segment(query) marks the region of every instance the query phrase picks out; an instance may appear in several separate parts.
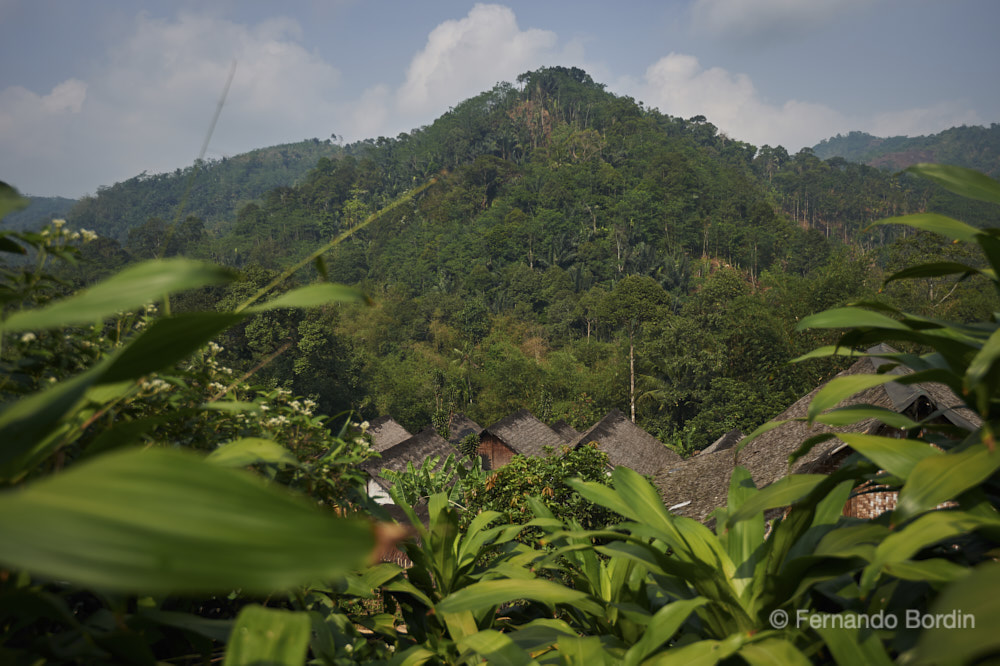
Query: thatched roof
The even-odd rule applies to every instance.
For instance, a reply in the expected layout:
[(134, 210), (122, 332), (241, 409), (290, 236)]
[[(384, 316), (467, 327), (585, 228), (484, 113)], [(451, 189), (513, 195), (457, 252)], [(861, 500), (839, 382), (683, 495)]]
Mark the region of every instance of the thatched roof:
[(581, 433), (571, 426), (564, 420), (558, 420), (549, 427), (561, 436), (566, 443), (572, 445), (579, 439)]
[[(517, 454), (528, 456), (544, 457), (559, 453), (561, 449), (566, 443), (560, 435), (535, 417), (529, 410), (525, 409), (504, 418), (483, 430), (481, 437), (487, 434), (494, 436), (500, 440)], [(551, 447), (551, 451), (546, 451), (546, 447)]]
[(663, 467), (656, 475), (654, 481), (659, 488), (665, 505), (672, 513), (689, 517), (705, 523), (710, 513), (717, 508), (727, 504), (728, 490), (734, 463), (734, 456), (731, 449), (709, 453), (703, 453), (674, 465)]
[(426, 459), (437, 455), (440, 459), (434, 469), (435, 472), (442, 466), (445, 459), (452, 454), (459, 455), (455, 448), (437, 434), (433, 427), (429, 426), (417, 434), (383, 451), (381, 458), (372, 459), (362, 464), (362, 468), (381, 485), (387, 489), (391, 487), (390, 483), (381, 476), (381, 470), (388, 469), (397, 472), (405, 472), (408, 463), (412, 463), (415, 468), (421, 466)]
[(448, 441), (457, 447), (464, 438), (470, 434), (479, 434), (483, 428), (463, 414), (456, 413), (451, 416), (449, 427), (449, 436)]
[(409, 432), (393, 419), (389, 416), (385, 415), (370, 421), (368, 432), (371, 438), (372, 447), (375, 451), (382, 452), (413, 436)]
[(745, 436), (741, 429), (736, 428), (723, 435), (710, 445), (696, 454), (703, 455), (713, 453), (730, 449), (740, 442)]
[[(884, 426), (875, 418), (842, 427), (834, 428), (819, 424), (810, 427), (804, 422), (787, 423), (764, 434), (748, 444), (738, 453), (737, 463), (749, 469), (757, 486), (761, 488), (790, 473), (805, 473), (818, 470), (831, 456), (846, 448), (838, 439), (831, 439), (816, 446), (806, 455), (798, 459), (790, 469), (787, 462), (789, 456), (809, 437), (826, 432), (848, 432), (875, 433)], [(891, 382), (861, 392), (840, 402), (837, 407), (859, 404), (874, 405), (902, 413), (927, 403), (923, 411), (930, 409), (948, 408), (944, 415), (952, 423), (966, 427), (976, 428), (982, 423), (972, 411), (960, 406), (963, 402), (943, 384), (923, 383), (908, 386)], [(879, 367), (888, 361), (877, 357), (863, 357), (837, 376), (876, 374)], [(805, 416), (810, 403), (822, 385), (795, 403), (774, 420), (782, 420)], [(893, 349), (884, 344), (870, 349), (869, 353), (894, 353)], [(896, 366), (890, 373), (898, 375), (911, 374), (911, 369)]]
[[(732, 467), (737, 464), (749, 469), (757, 488), (763, 487), (791, 473), (826, 472), (831, 464), (835, 464), (847, 448), (839, 439), (832, 439), (819, 444), (789, 467), (788, 458), (808, 438), (825, 432), (847, 432), (876, 433), (884, 426), (875, 418), (836, 428), (820, 424), (810, 426), (801, 420), (786, 423), (756, 438), (734, 455), (733, 449), (711, 452), (705, 451), (678, 466), (666, 467), (656, 474), (655, 481), (667, 506), (691, 502), (675, 511), (703, 521), (716, 507), (725, 505)], [(957, 426), (975, 428), (982, 424), (976, 414), (962, 406), (961, 400), (949, 389), (942, 384), (926, 383), (907, 386), (892, 382), (860, 392), (840, 402), (837, 407), (862, 404), (879, 406), (899, 412), (918, 408), (924, 413), (945, 408), (944, 417)], [(863, 357), (837, 376), (876, 374), (879, 366), (888, 362), (877, 357)], [(774, 419), (779, 421), (805, 416), (809, 405), (821, 385), (792, 405)], [(894, 352), (889, 346), (881, 345), (868, 350), (873, 354)], [(890, 372), (897, 375), (910, 374), (910, 369), (898, 367)]]
[(628, 467), (641, 474), (652, 475), (665, 466), (681, 463), (680, 456), (633, 423), (620, 411), (620, 410), (614, 409), (577, 439), (574, 447), (593, 441), (607, 454), (610, 465)]

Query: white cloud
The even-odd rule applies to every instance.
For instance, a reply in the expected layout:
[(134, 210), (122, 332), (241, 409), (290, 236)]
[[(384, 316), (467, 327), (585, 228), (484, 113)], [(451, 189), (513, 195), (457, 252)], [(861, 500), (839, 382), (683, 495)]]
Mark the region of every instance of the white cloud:
[(950, 102), (943, 102), (932, 106), (877, 114), (868, 125), (868, 131), (877, 136), (895, 136), (900, 135), (913, 136), (933, 134), (948, 128), (963, 125), (981, 125), (985, 123), (976, 111), (960, 103)]
[(32, 193), (74, 195), (92, 192), (97, 184), (110, 184), (144, 171), (165, 171), (191, 163), (198, 153), (234, 59), (239, 64), (208, 154), (241, 152), (257, 147), (315, 136), (326, 137), (334, 130), (339, 71), (300, 44), (301, 30), (297, 22), (279, 17), (251, 26), (204, 16), (183, 13), (175, 20), (156, 20), (140, 15), (132, 25), (132, 32), (107, 55), (85, 82), (69, 78), (43, 96), (15, 85), (0, 92), (0, 177)]
[(616, 88), (669, 115), (685, 118), (702, 115), (730, 137), (757, 145), (781, 145), (793, 152), (839, 133), (858, 130), (881, 136), (932, 134), (952, 126), (967, 124), (983, 124), (979, 114), (963, 104), (948, 102), (926, 107), (906, 109), (867, 116), (849, 113), (819, 103), (792, 99), (775, 104), (763, 99), (748, 76), (716, 67), (704, 68), (694, 56), (672, 53), (648, 68), (642, 80), (622, 79)]
[(848, 119), (835, 110), (821, 104), (792, 100), (779, 105), (770, 104), (762, 100), (749, 77), (744, 74), (734, 74), (722, 68), (703, 68), (694, 56), (672, 53), (649, 67), (642, 82), (636, 91), (637, 97), (666, 114), (686, 118), (701, 114), (729, 136), (758, 145), (782, 145), (791, 150), (810, 145), (827, 136), (850, 129)]
[(791, 37), (799, 37), (863, 6), (873, 4), (875, 0), (695, 0), (692, 9), (692, 18), (696, 28), (722, 38), (760, 42)]
[(404, 115), (439, 114), (451, 106), (504, 80), (511, 81), (523, 72), (545, 65), (566, 64), (561, 58), (579, 59), (582, 55), (577, 44), (568, 49), (574, 53), (559, 53), (556, 49), (558, 38), (554, 32), (537, 29), (520, 30), (512, 9), (498, 5), (476, 4), (465, 18), (442, 22), (429, 34), (426, 47), (414, 56), (408, 68), (405, 82), (397, 92), (397, 110)]

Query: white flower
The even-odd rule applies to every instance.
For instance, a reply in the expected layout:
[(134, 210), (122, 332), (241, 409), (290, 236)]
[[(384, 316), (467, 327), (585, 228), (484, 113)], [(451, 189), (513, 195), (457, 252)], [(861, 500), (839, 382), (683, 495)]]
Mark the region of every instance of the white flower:
[(260, 404), (260, 409), (262, 412), (266, 412), (270, 409), (267, 404), (263, 403)]
[(213, 392), (218, 392), (226, 390), (226, 386), (218, 382), (211, 382), (209, 385), (210, 390)]
[(99, 235), (94, 232), (81, 228), (79, 232), (83, 238), (85, 242), (89, 242), (97, 239)]
[(66, 219), (53, 219), (52, 224), (55, 229), (59, 229), (63, 227), (66, 223)]
[(216, 343), (214, 342), (209, 342), (207, 346), (210, 353), (215, 354), (222, 352), (224, 348)]
[(78, 240), (82, 237), (81, 236), (79, 232), (73, 231), (75, 232), (70, 233), (68, 237), (70, 241), (74, 241)]
[(20, 339), (22, 343), (29, 343), (35, 341), (38, 337), (32, 332), (27, 332), (22, 335)]

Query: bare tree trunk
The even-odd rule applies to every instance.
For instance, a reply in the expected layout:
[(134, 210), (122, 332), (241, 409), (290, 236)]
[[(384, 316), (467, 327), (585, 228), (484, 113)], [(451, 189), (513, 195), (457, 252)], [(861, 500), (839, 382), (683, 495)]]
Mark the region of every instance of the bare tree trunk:
[(634, 424), (636, 420), (635, 411), (635, 380), (634, 357), (634, 350), (633, 335), (630, 330), (630, 348), (629, 353), (630, 375), (630, 398), (631, 420)]

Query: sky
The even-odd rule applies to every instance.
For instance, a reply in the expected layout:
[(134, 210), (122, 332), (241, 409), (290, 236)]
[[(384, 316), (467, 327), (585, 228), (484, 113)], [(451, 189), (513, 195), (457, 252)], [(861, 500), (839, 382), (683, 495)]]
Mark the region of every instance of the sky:
[(232, 81), (204, 156), (217, 159), (262, 147), (312, 138), (352, 141), (402, 133), (427, 124), (463, 100), (541, 66), (579, 66), (614, 93), (629, 96), (674, 117), (704, 116), (728, 136), (757, 145), (782, 145), (792, 153), (839, 133), (859, 130), (882, 136), (929, 134), (960, 125), (1000, 123), (1000, 3), (996, 0), (658, 0), (611, 3), (606, 0), (514, 0), (498, 3), (391, 0), (0, 0), (0, 178), (28, 195), (80, 197), (144, 172), (159, 173), (190, 165), (199, 156), (231, 72)]

